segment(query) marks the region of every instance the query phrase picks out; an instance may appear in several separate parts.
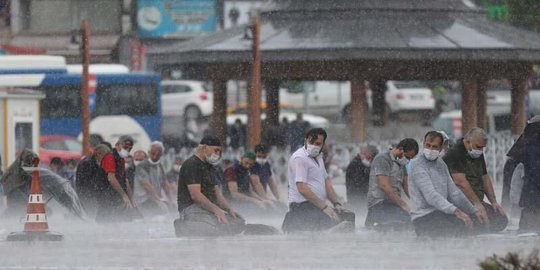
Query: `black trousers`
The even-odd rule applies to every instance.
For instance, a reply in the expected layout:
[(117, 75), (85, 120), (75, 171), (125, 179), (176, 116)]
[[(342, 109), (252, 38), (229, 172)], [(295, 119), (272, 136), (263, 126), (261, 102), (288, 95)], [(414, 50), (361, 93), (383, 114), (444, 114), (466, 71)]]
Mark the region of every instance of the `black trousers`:
[[(329, 229), (340, 223), (333, 220), (320, 209), (311, 203), (307, 201), (300, 203), (291, 203), (289, 207), (289, 211), (286, 215), (283, 222), (282, 229), (284, 232), (311, 231), (317, 231)], [(338, 214), (341, 220), (352, 221), (354, 224), (355, 218), (354, 212), (346, 211), (345, 212)]]
[(508, 222), (508, 218), (504, 215), (497, 213), (491, 205), (483, 201), (483, 205), (486, 211), (489, 221), (489, 225), (480, 224), (476, 218), (477, 217), (471, 217), (474, 223), (475, 233), (490, 233), (499, 232), (503, 230), (507, 227)]
[(467, 229), (464, 222), (459, 219), (454, 215), (447, 214), (443, 212), (439, 211), (435, 211), (412, 221), (413, 223), (415, 231), (418, 236), (439, 237), (456, 237), (463, 236), (473, 233)]

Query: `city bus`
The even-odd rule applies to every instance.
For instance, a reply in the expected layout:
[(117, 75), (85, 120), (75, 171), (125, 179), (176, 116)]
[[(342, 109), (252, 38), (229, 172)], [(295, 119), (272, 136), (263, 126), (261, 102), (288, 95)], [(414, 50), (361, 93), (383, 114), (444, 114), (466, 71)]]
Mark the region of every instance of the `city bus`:
[[(91, 115), (90, 132), (100, 136), (114, 145), (118, 137), (124, 134), (132, 135), (137, 142), (135, 148), (147, 150), (151, 141), (161, 139), (161, 101), (160, 76), (156, 73), (132, 73), (128, 71), (127, 67), (119, 65), (91, 65), (89, 69), (91, 76), (89, 91)], [(78, 137), (81, 133), (81, 103), (80, 92), (82, 73), (80, 65), (66, 65), (63, 57), (53, 56), (0, 56), (0, 86), (13, 87), (21, 87), (40, 91), (45, 94), (45, 98), (41, 100), (40, 113), (40, 129), (41, 135), (60, 135)]]

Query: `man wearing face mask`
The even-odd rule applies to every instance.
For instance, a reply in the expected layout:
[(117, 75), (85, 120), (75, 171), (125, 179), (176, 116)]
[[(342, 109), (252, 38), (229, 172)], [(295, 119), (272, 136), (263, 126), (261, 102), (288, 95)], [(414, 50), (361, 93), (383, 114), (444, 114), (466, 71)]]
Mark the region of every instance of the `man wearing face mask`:
[(369, 178), (371, 163), (378, 152), (377, 147), (370, 145), (361, 148), (360, 153), (355, 157), (353, 159), (347, 167), (346, 171), (345, 182), (346, 185), (347, 199), (348, 204), (358, 209), (361, 205), (365, 205), (367, 199), (367, 195), (369, 187)]
[(223, 195), (221, 189), (217, 184), (214, 175), (214, 165), (218, 164), (220, 160), (222, 152), (221, 142), (215, 136), (205, 136), (201, 141), (195, 154), (184, 162), (181, 169), (178, 184), (178, 209), (181, 217), (173, 222), (177, 236), (217, 236), (238, 234), (244, 231), (245, 227), (245, 222), (230, 205)]
[(266, 199), (263, 187), (260, 182), (259, 178), (251, 178), (250, 170), (256, 161), (256, 156), (254, 152), (249, 151), (244, 153), (239, 162), (228, 168), (224, 172), (224, 177), (225, 186), (223, 187), (225, 195), (233, 201), (233, 203), (239, 207), (245, 208), (244, 210), (250, 209), (254, 207), (257, 209), (265, 209), (271, 206), (271, 202)]
[[(158, 141), (155, 141), (151, 143), (148, 153), (148, 158), (144, 160), (136, 166), (134, 192), (134, 199), (139, 208), (144, 216), (146, 217), (158, 214), (164, 214), (168, 212), (168, 208), (161, 196), (163, 190), (169, 196), (170, 194), (166, 192), (166, 186), (165, 173), (161, 163), (161, 158), (164, 151), (164, 147), (162, 143)], [(168, 197), (166, 203), (172, 206), (174, 198)]]
[(96, 222), (121, 221), (127, 221), (131, 220), (133, 212), (132, 212), (134, 205), (130, 194), (132, 194), (132, 189), (126, 176), (125, 163), (124, 158), (128, 157), (134, 143), (134, 140), (131, 136), (123, 135), (118, 140), (111, 152), (105, 155), (101, 162), (101, 167), (107, 176), (107, 185), (104, 193), (108, 200), (104, 199), (100, 200), (96, 217)]
[(29, 172), (25, 171), (23, 167), (34, 167), (34, 164), (39, 161), (38, 155), (29, 149), (23, 149), (15, 161), (10, 165), (0, 179), (6, 198), (6, 208), (1, 218), (7, 218), (18, 217), (24, 215), (27, 206), (32, 176)]
[(268, 160), (268, 148), (264, 145), (260, 144), (255, 147), (256, 161), (251, 169), (251, 178), (257, 178), (253, 180), (261, 183), (263, 189), (257, 193), (264, 198), (270, 198), (267, 191), (269, 186), (276, 203), (280, 201), (280, 197), (278, 188), (277, 184), (274, 180), (272, 173), (271, 166)]
[[(501, 231), (507, 227), (508, 220), (504, 211), (497, 201), (492, 183), (487, 173), (485, 160), (483, 155), (483, 151), (487, 143), (487, 135), (483, 129), (479, 128), (473, 128), (466, 133), (463, 139), (458, 140), (454, 146), (450, 148), (444, 158), (455, 184), (459, 187), (471, 202), (478, 210), (478, 222), (484, 225), (474, 227), (481, 232), (496, 232)], [(484, 202), (484, 196), (486, 195), (491, 204)]]
[(368, 212), (366, 217), (365, 226), (369, 228), (383, 229), (388, 228), (399, 228), (410, 225), (410, 206), (400, 197), (403, 192), (408, 196), (408, 182), (406, 169), (405, 167), (409, 161), (417, 155), (419, 148), (417, 142), (413, 139), (407, 138), (402, 140), (394, 147), (388, 151), (380, 153), (375, 157), (371, 165), (368, 196)]
[(440, 237), (448, 236), (452, 237), (466, 235), (472, 232), (473, 227), (473, 223), (469, 215), (475, 215), (479, 212), (469, 201), (460, 189), (454, 184), (447, 167), (441, 156), (444, 139), (441, 133), (434, 131), (429, 131), (424, 138), (424, 148), (422, 154), (412, 162), (411, 167), (410, 179), (411, 215), (415, 230), (418, 236)]
[[(339, 224), (350, 223), (352, 231), (354, 228), (354, 213), (350, 212), (345, 212), (343, 205), (339, 200), (332, 185), (332, 181), (325, 168), (321, 152), (327, 137), (326, 130), (319, 128), (315, 128), (308, 131), (305, 136), (304, 142), (304, 146), (295, 151), (289, 160), (288, 168), (289, 186), (289, 210), (284, 219), (282, 227), (283, 231), (288, 233), (300, 231), (317, 231), (329, 229)], [(327, 205), (327, 201), (331, 202), (332, 206)], [(347, 222), (342, 223), (345, 218)]]
[[(130, 186), (134, 189), (134, 184), (135, 172), (137, 165), (138, 165), (143, 161), (147, 159), (147, 155), (145, 151), (141, 150), (136, 150), (133, 154), (133, 156), (131, 156), (125, 159), (126, 175), (127, 178)], [(134, 194), (130, 194), (131, 197)]]
[(78, 163), (76, 173), (76, 180), (75, 189), (87, 214), (93, 217), (97, 209), (97, 203), (100, 198), (101, 193), (107, 181), (105, 174), (100, 165), (103, 157), (111, 151), (109, 147), (103, 144), (100, 144), (95, 147), (91, 156), (85, 157)]

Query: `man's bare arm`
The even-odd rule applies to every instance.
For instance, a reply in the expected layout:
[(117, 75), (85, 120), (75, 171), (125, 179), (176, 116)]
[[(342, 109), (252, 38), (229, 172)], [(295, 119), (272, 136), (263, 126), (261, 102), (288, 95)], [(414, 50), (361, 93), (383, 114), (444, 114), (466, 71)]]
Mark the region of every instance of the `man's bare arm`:
[(199, 184), (191, 184), (189, 185), (188, 186), (188, 190), (193, 201), (200, 206), (205, 209), (215, 214), (220, 213), (220, 211), (223, 212), (223, 210), (209, 200), (201, 191), (201, 185)]
[(475, 205), (481, 203), (480, 199), (478, 197), (474, 192), (464, 173), (452, 173), (451, 175), (454, 182), (458, 188), (460, 188), (467, 198)]
[(385, 193), (390, 201), (405, 210), (408, 211), (410, 210), (409, 206), (406, 203), (394, 190), (392, 187), (389, 176), (384, 175), (379, 175), (377, 176), (378, 184), (379, 188)]
[(322, 209), (326, 206), (326, 202), (321, 200), (314, 194), (306, 183), (302, 182), (298, 182), (296, 183), (299, 193), (311, 203), (317, 207), (317, 208)]

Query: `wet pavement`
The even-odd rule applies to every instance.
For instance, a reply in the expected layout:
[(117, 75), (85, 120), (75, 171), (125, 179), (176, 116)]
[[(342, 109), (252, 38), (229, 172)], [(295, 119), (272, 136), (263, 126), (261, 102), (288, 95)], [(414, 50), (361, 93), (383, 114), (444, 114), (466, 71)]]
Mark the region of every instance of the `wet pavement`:
[[(23, 223), (0, 221), (0, 269), (205, 269), (478, 269), (478, 262), (495, 253), (501, 255), (513, 251), (529, 254), (531, 250), (539, 245), (540, 237), (518, 237), (515, 233), (517, 219), (505, 234), (477, 236), (472, 238), (446, 239), (428, 239), (416, 237), (413, 232), (393, 232), (383, 233), (367, 231), (362, 225), (365, 213), (358, 213), (356, 233), (352, 234), (311, 233), (296, 235), (246, 236), (225, 237), (216, 239), (202, 238), (175, 238), (172, 223), (176, 215), (127, 223), (99, 225), (92, 221), (84, 222), (65, 219), (57, 212), (48, 219), (51, 230), (64, 233), (65, 238), (63, 242), (40, 242), (30, 243), (8, 242), (4, 240), (9, 232), (22, 230)], [(246, 215), (248, 222), (268, 224), (279, 227), (282, 221), (282, 216), (264, 217), (260, 215)], [(336, 185), (337, 192), (343, 194), (343, 179), (338, 177)]]

